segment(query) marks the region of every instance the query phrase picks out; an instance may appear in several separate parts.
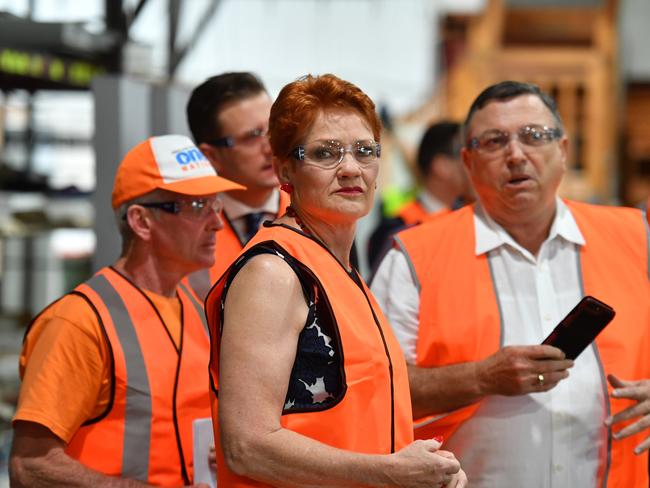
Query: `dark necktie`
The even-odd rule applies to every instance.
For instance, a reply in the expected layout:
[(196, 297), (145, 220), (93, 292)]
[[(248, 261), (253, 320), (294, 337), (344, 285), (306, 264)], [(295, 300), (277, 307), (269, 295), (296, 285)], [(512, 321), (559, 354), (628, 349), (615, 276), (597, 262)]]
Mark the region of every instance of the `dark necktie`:
[(259, 227), (265, 216), (265, 212), (254, 212), (245, 215), (246, 231), (245, 239), (247, 243), (256, 233)]

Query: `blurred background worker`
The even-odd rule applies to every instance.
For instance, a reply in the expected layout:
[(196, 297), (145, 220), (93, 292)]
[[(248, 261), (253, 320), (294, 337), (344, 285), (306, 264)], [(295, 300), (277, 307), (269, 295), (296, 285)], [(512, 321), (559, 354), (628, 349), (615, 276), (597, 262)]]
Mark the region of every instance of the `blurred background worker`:
[(279, 183), (273, 170), (270, 146), (267, 138), (269, 113), (272, 101), (260, 80), (250, 72), (226, 73), (211, 77), (193, 90), (187, 105), (187, 121), (196, 143), (219, 174), (244, 186), (246, 188), (223, 196), (224, 206), (223, 216), (224, 228), (217, 242), (214, 265), (207, 269), (196, 272), (188, 277), (189, 285), (202, 300), (212, 284), (217, 280), (256, 232), (263, 221), (268, 219), (272, 220), (284, 212), (288, 202), (287, 194), (279, 191)]
[(441, 121), (430, 126), (423, 135), (417, 152), (417, 168), (421, 189), (415, 200), (402, 207), (395, 218), (383, 217), (371, 236), (368, 245), (368, 261), (371, 270), (375, 270), (381, 259), (390, 248), (392, 235), (406, 227), (418, 224), (445, 210), (457, 208), (474, 200), (468, 176), (460, 158), (461, 138), (461, 127), (459, 123), (447, 121)]
[(179, 281), (190, 272), (213, 265), (216, 232), (223, 227), (219, 214), (223, 205), (217, 193), (242, 187), (218, 176), (188, 137), (172, 135), (150, 138), (131, 149), (118, 168), (111, 200), (122, 239), (122, 254), (117, 261), (45, 309), (28, 328), (20, 361), (22, 383), (14, 425), (15, 432), (10, 466), (12, 483), (18, 486), (72, 486), (89, 487), (116, 486), (180, 486), (193, 484), (192, 421), (210, 416), (207, 368), (210, 347), (201, 305)]

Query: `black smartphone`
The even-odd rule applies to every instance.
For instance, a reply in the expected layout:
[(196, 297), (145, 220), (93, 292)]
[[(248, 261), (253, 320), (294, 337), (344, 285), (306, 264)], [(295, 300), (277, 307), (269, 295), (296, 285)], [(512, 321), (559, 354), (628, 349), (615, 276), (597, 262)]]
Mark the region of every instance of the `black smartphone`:
[(588, 346), (615, 316), (615, 311), (607, 304), (591, 296), (585, 296), (567, 315), (555, 328), (551, 333), (542, 343), (557, 347), (565, 353), (567, 359), (576, 359), (581, 352)]

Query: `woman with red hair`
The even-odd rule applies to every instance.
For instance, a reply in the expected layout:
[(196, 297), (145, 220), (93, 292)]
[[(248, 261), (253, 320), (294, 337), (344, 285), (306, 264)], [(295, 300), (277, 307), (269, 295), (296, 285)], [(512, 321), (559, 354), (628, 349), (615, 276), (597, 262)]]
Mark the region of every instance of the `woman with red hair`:
[(441, 439), (413, 442), (411, 407), (406, 366), (399, 345), (375, 300), (349, 260), (357, 222), (372, 206), (379, 165), (381, 124), (372, 101), (359, 88), (330, 74), (317, 77), (307, 76), (285, 86), (271, 109), (269, 136), (277, 174), (291, 201), (285, 216), (265, 224), (209, 294), (205, 305), (213, 347), (210, 368), (219, 486), (232, 487), (271, 486), (334, 486), (465, 487), (467, 480), (453, 454), (439, 450)]

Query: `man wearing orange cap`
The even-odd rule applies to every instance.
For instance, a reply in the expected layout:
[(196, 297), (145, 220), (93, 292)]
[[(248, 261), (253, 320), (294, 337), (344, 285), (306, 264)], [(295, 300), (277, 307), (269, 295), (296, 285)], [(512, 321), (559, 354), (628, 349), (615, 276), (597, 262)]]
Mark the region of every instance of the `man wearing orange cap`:
[(202, 307), (180, 282), (186, 274), (214, 264), (215, 232), (223, 227), (219, 214), (222, 205), (218, 193), (243, 187), (218, 176), (207, 159), (187, 137), (171, 135), (150, 138), (131, 149), (118, 168), (111, 199), (122, 238), (121, 258), (42, 311), (28, 327), (20, 360), (22, 383), (14, 425), (15, 432), (10, 467), (12, 484), (19, 486), (78, 486), (82, 487), (125, 486), (187, 486), (193, 483), (192, 421), (211, 416), (207, 392), (209, 348)]

